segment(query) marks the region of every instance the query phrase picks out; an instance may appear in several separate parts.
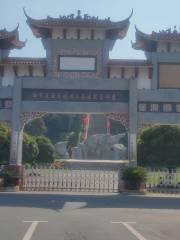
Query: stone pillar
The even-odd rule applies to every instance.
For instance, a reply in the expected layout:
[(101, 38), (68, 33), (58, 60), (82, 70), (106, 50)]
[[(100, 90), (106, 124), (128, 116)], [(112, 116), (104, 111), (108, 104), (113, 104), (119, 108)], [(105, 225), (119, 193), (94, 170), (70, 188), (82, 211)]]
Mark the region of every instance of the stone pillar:
[(129, 165), (132, 166), (137, 166), (137, 139), (136, 134), (130, 133), (128, 135), (128, 140), (129, 156)]
[(42, 39), (42, 42), (44, 47), (46, 51), (47, 68), (47, 78), (48, 76), (47, 81), (48, 79), (51, 80), (53, 76), (54, 77), (58, 77), (57, 74), (58, 74), (57, 67), (58, 61), (56, 53), (57, 54), (56, 44), (57, 46), (57, 42), (55, 39), (54, 41), (51, 39)]
[(129, 87), (129, 123), (128, 142), (128, 149), (129, 155), (128, 153), (129, 161), (129, 165), (132, 166), (136, 166), (137, 164), (137, 79), (131, 79), (129, 83), (130, 84)]
[(22, 154), (23, 134), (23, 127), (21, 121), (21, 108), (22, 84), (22, 80), (20, 79), (16, 79), (15, 83), (14, 81), (13, 94), (13, 104), (12, 108), (11, 125), (11, 137), (10, 156), (10, 165), (19, 165), (19, 167), (22, 163)]

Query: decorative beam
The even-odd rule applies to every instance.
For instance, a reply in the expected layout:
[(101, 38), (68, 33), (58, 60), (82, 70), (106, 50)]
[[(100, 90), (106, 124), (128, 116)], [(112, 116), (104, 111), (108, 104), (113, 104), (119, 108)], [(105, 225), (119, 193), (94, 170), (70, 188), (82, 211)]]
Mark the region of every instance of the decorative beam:
[(34, 120), (34, 119), (43, 117), (46, 113), (47, 112), (25, 112), (21, 113), (21, 126), (24, 127), (25, 125), (26, 124), (32, 120)]
[(124, 111), (124, 113), (114, 112), (115, 113), (110, 113), (106, 114), (106, 117), (115, 121), (119, 121), (125, 128), (128, 133), (129, 127), (129, 113), (125, 113)]

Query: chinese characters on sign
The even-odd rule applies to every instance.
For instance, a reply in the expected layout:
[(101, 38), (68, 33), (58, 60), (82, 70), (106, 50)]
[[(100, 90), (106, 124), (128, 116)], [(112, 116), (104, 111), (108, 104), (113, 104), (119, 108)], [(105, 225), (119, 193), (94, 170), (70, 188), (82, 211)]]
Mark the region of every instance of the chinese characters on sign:
[(82, 102), (128, 102), (129, 96), (129, 95), (128, 91), (107, 90), (70, 90), (58, 89), (60, 90), (55, 89), (51, 89), (47, 90), (43, 89), (42, 90), (38, 89), (39, 90), (29, 89), (24, 89), (23, 92), (23, 100), (44, 101), (61, 101)]

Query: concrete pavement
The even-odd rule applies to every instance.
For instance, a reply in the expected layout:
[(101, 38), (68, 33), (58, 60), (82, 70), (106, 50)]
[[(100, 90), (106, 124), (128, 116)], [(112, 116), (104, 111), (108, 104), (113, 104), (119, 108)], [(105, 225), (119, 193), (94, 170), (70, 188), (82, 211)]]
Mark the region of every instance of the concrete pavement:
[(180, 197), (160, 196), (140, 196), (124, 194), (93, 195), (87, 194), (68, 194), (44, 193), (38, 194), (28, 193), (0, 193), (0, 240), (90, 240), (138, 240), (179, 240), (180, 216)]

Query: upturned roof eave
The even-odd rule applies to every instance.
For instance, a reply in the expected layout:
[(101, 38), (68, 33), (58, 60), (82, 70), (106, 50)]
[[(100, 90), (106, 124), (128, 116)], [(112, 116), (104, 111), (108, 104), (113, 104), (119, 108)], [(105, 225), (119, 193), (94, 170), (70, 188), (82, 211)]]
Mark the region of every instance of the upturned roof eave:
[(0, 39), (3, 43), (3, 41), (8, 43), (9, 45), (9, 49), (20, 49), (24, 47), (26, 43), (26, 41), (20, 41), (19, 38), (18, 27), (19, 29), (19, 23), (18, 26), (13, 30), (8, 32), (5, 28), (1, 30), (0, 31)]
[(0, 39), (6, 39), (14, 37), (18, 37), (20, 35), (18, 33), (19, 23), (15, 29), (11, 31), (7, 31), (7, 29), (5, 28), (0, 30)]
[(66, 19), (52, 18), (48, 17), (47, 19), (34, 19), (28, 16), (24, 8), (24, 13), (27, 19), (27, 22), (30, 27), (42, 28), (46, 28), (65, 27), (78, 27), (99, 28), (107, 30), (119, 29), (128, 28), (130, 23), (130, 19), (133, 13), (133, 9), (129, 17), (121, 21), (117, 22), (113, 22), (109, 20), (99, 20), (101, 19), (96, 20), (95, 18), (95, 20), (89, 19), (91, 20), (86, 20), (80, 19), (82, 20), (76, 19)]
[(176, 42), (180, 41), (180, 33), (167, 33), (169, 32), (162, 33), (158, 33), (154, 32), (150, 34), (144, 33), (141, 31), (135, 26), (136, 32), (136, 42), (139, 41), (147, 41), (162, 42), (166, 42), (170, 41), (172, 42)]

